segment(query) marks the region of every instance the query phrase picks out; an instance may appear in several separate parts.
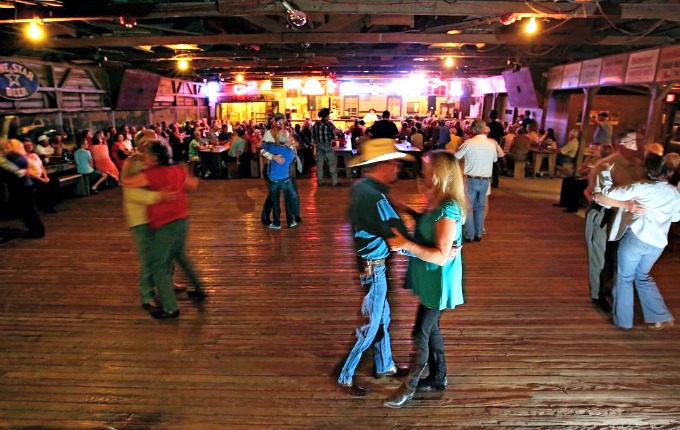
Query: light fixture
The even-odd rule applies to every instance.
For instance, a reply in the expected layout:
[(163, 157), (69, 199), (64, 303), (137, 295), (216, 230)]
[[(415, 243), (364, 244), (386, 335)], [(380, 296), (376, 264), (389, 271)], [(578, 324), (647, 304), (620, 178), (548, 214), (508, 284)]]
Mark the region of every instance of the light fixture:
[(31, 21), (25, 30), (26, 35), (30, 40), (35, 41), (39, 41), (43, 39), (45, 35), (44, 34), (43, 25), (40, 20), (36, 19), (36, 20)]
[(243, 82), (244, 78), (244, 77), (240, 72), (236, 77), (236, 81), (240, 83), (241, 82)]
[(126, 14), (127, 15), (123, 15), (119, 16), (119, 23), (123, 26), (127, 28), (134, 28), (137, 24), (137, 20), (133, 17), (130, 16)]
[(307, 17), (306, 13), (300, 10), (295, 4), (290, 2), (286, 0), (280, 0), (280, 4), (282, 5), (285, 10), (288, 21), (295, 27), (301, 27), (305, 25), (307, 21)]
[(181, 71), (185, 71), (189, 69), (189, 60), (185, 59), (186, 58), (182, 58), (178, 60), (177, 64), (177, 68)]
[(462, 31), (457, 29), (447, 30), (447, 34), (451, 35), (455, 35), (463, 33), (462, 32)]
[(526, 33), (530, 34), (534, 34), (537, 30), (538, 29), (535, 17), (531, 17), (529, 21), (524, 28)]
[(445, 60), (445, 66), (449, 68), (454, 66), (454, 61), (452, 57), (447, 57)]
[(510, 25), (516, 22), (519, 17), (517, 14), (513, 13), (509, 13), (501, 15), (500, 20), (501, 24), (506, 25)]

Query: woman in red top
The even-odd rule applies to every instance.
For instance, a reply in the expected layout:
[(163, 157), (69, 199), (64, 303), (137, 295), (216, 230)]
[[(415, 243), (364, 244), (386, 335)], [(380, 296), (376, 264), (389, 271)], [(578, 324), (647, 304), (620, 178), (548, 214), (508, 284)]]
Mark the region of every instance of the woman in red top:
[(173, 263), (177, 261), (195, 288), (188, 291), (189, 296), (202, 299), (206, 296), (202, 285), (185, 253), (185, 246), (189, 213), (185, 189), (196, 189), (199, 179), (188, 175), (186, 169), (170, 163), (172, 156), (166, 144), (156, 140), (148, 145), (144, 154), (145, 169), (139, 174), (123, 178), (122, 184), (127, 187), (146, 187), (153, 191), (168, 191), (176, 195), (176, 199), (161, 202), (148, 206), (149, 225), (152, 230), (152, 239), (150, 255), (152, 283), (158, 287), (162, 309), (152, 311), (151, 315), (156, 319), (177, 318), (179, 314), (173, 286)]

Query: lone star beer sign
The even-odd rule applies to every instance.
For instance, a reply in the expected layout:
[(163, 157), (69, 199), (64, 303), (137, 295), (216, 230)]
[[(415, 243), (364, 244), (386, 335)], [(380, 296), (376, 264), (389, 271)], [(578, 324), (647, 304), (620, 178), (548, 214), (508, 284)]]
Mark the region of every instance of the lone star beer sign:
[(37, 75), (30, 69), (22, 64), (9, 61), (0, 61), (0, 97), (11, 100), (20, 100), (28, 98), (38, 90), (39, 86), (39, 80)]

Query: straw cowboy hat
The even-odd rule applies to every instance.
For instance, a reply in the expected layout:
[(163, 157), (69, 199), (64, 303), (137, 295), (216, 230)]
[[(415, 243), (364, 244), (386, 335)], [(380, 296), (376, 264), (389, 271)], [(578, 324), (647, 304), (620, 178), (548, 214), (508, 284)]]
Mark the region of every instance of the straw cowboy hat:
[(351, 159), (348, 163), (348, 167), (354, 167), (397, 159), (408, 161), (412, 161), (416, 160), (413, 156), (400, 152), (394, 143), (394, 139), (384, 138), (378, 138), (365, 141), (359, 146), (359, 154)]
[(659, 156), (663, 156), (664, 154), (664, 148), (661, 144), (657, 143), (648, 143), (646, 144), (645, 145), (645, 149), (646, 149), (648, 153), (652, 153), (657, 155)]

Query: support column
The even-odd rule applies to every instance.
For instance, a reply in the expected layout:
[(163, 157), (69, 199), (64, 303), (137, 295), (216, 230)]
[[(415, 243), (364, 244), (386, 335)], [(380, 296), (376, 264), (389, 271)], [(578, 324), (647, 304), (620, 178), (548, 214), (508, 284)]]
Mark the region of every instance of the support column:
[(599, 90), (599, 87), (583, 88), (584, 96), (584, 100), (582, 110), (580, 135), (579, 144), (579, 148), (576, 156), (575, 167), (575, 172), (579, 170), (581, 166), (586, 146), (589, 144), (587, 136), (590, 114), (593, 99)]
[(546, 94), (545, 95), (543, 104), (542, 109), (542, 115), (540, 123), (539, 128), (542, 128), (547, 129), (546, 124), (547, 113), (549, 100), (553, 93), (553, 90), (548, 90)]
[(661, 122), (663, 110), (663, 103), (666, 96), (672, 89), (675, 83), (666, 83), (664, 84), (651, 84), (648, 86), (650, 91), (650, 103), (648, 111), (648, 115), (646, 124), (645, 139), (646, 143), (660, 142), (661, 135), (663, 128)]

